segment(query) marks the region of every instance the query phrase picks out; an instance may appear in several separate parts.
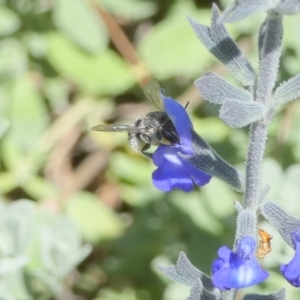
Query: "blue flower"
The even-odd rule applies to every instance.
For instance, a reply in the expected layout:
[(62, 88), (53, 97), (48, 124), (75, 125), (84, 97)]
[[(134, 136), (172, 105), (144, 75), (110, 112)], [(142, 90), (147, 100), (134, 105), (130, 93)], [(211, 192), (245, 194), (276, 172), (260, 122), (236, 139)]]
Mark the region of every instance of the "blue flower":
[(269, 274), (261, 268), (255, 257), (256, 243), (252, 237), (247, 236), (240, 239), (237, 245), (237, 251), (235, 252), (231, 251), (228, 247), (224, 246), (220, 248), (218, 252), (219, 258), (214, 261), (212, 268), (212, 280), (214, 285), (221, 290), (238, 289), (251, 286), (261, 282), (267, 278)]
[(192, 190), (194, 186), (194, 183), (200, 186), (207, 184), (210, 180), (212, 176), (207, 174), (193, 166), (193, 165), (183, 159), (180, 155), (193, 155), (194, 153), (192, 143), (192, 137), (191, 130), (193, 126), (185, 109), (179, 104), (171, 98), (162, 95), (165, 111), (172, 122), (178, 135), (180, 143), (169, 145), (160, 145), (153, 154), (153, 162), (158, 168), (153, 172), (152, 176), (153, 184), (159, 189), (163, 191), (169, 191), (176, 188), (188, 192)]
[(300, 228), (297, 229), (291, 233), (295, 249), (295, 253), (294, 256), (290, 262), (286, 265), (282, 265), (281, 264), (280, 269), (283, 275), (289, 283), (296, 287), (300, 287)]

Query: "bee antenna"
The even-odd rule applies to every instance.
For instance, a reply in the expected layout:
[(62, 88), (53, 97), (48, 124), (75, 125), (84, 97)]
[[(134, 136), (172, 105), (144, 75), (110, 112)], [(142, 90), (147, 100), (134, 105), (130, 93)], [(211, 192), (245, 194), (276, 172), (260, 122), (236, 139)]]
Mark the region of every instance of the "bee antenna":
[(188, 101), (185, 106), (185, 108), (186, 110), (190, 102)]

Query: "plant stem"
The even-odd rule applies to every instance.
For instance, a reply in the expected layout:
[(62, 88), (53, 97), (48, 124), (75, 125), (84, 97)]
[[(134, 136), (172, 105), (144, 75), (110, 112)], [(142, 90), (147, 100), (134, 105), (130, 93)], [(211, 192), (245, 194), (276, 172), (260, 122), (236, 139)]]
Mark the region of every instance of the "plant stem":
[[(263, 42), (260, 46), (261, 61), (260, 62), (260, 71), (254, 91), (255, 101), (262, 103), (265, 107), (266, 117), (271, 106), (271, 95), (275, 84), (281, 51), (282, 29), (282, 17), (270, 13), (267, 17), (264, 27), (261, 31)], [(259, 203), (260, 197), (260, 187), (261, 165), (264, 152), (269, 120), (265, 117), (261, 120), (252, 124), (250, 128), (248, 150), (246, 162), (246, 170), (245, 203), (245, 207), (255, 211)]]
[(255, 210), (258, 203), (260, 188), (261, 164), (264, 152), (265, 144), (267, 133), (268, 126), (265, 124), (256, 122), (251, 125), (250, 129), (249, 138), (249, 145), (246, 164), (246, 177), (245, 200), (245, 207)]

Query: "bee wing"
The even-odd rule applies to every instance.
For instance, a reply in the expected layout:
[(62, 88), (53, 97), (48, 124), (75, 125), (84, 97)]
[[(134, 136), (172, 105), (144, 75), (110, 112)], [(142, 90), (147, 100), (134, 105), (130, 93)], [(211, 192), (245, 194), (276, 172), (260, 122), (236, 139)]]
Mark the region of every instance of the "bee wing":
[(153, 79), (147, 83), (143, 89), (144, 93), (148, 99), (154, 103), (159, 109), (163, 111), (164, 109), (164, 108), (161, 96), (161, 92), (162, 88), (160, 83), (156, 80)]
[(137, 126), (127, 125), (120, 125), (104, 124), (100, 124), (102, 125), (97, 125), (91, 128), (93, 131), (97, 131), (114, 132), (126, 132), (135, 133), (139, 132), (139, 128), (135, 127)]

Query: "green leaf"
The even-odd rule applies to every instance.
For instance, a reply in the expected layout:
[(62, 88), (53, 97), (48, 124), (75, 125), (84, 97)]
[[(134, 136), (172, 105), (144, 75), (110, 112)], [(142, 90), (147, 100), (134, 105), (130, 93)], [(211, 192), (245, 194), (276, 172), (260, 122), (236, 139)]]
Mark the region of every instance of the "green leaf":
[(230, 128), (222, 121), (219, 118), (215, 117), (207, 117), (203, 119), (195, 118), (193, 118), (192, 123), (193, 121), (194, 128), (196, 132), (204, 138), (207, 142), (212, 143), (219, 143), (223, 141), (229, 136), (230, 132)]
[[(182, 12), (174, 14), (153, 27), (144, 37), (139, 45), (138, 50), (143, 60), (156, 78), (164, 79), (178, 75), (182, 75), (192, 79), (204, 72), (214, 59), (210, 53), (200, 44), (198, 40), (186, 18), (187, 14), (195, 15), (193, 7), (183, 7)], [(202, 10), (195, 18), (204, 21), (209, 19), (209, 11)], [(189, 4), (182, 4), (179, 6), (185, 6)]]
[(36, 210), (36, 204), (32, 201), (26, 199), (22, 199), (17, 201), (13, 202), (8, 205), (6, 215), (9, 215), (9, 220), (10, 226), (8, 226), (12, 232), (10, 235), (14, 240), (13, 245), (15, 249), (14, 251), (18, 253), (26, 253), (30, 240), (32, 236), (34, 221), (35, 214)]
[(149, 205), (149, 203), (156, 201), (160, 201), (162, 196), (161, 192), (152, 185), (151, 180), (151, 175), (149, 171), (148, 185), (146, 184), (138, 184), (134, 185), (124, 184), (120, 184), (118, 185), (120, 192), (122, 196), (122, 200), (131, 206), (144, 206)]
[[(3, 122), (3, 119), (8, 117), (10, 109), (9, 110), (10, 104), (10, 95), (9, 90), (5, 85), (1, 85), (3, 86), (0, 86), (0, 105), (1, 119), (2, 121), (0, 122)], [(4, 124), (0, 125), (3, 126)], [(5, 120), (4, 122), (6, 122)]]
[(79, 46), (85, 50), (91, 52), (95, 52), (105, 48), (108, 43), (108, 37), (106, 28), (99, 15), (97, 15), (87, 1), (77, 0), (54, 0), (53, 17), (53, 21), (56, 26)]
[(91, 245), (83, 245), (78, 231), (73, 222), (67, 218), (63, 217), (56, 217), (55, 220), (47, 225), (42, 227), (40, 231), (40, 247), (43, 264), (43, 268), (46, 272), (50, 272), (54, 276), (58, 278), (64, 276), (74, 268), (91, 253)]
[(46, 106), (44, 101), (41, 97), (33, 81), (30, 77), (23, 77), (13, 82), (11, 95), (12, 99), (11, 104), (11, 126), (10, 135), (24, 151), (28, 151), (34, 149), (37, 141), (43, 131), (47, 128), (49, 121)]
[(99, 241), (103, 239), (114, 238), (118, 237), (121, 234), (122, 228), (120, 220), (115, 212), (103, 203), (95, 196), (89, 193), (85, 192), (79, 192), (67, 198), (66, 214), (75, 222), (83, 236), (83, 238), (90, 242), (94, 243)]
[(21, 25), (21, 21), (18, 16), (17, 14), (16, 14), (11, 10), (4, 6), (0, 6), (0, 36), (4, 36), (9, 35), (15, 32), (19, 29)]
[(0, 116), (0, 141), (1, 139), (8, 129), (10, 124), (9, 120)]
[(0, 173), (0, 194), (3, 194), (1, 195), (8, 193), (13, 190), (17, 186), (17, 182), (16, 182), (14, 177), (12, 173), (8, 172), (2, 172), (4, 173)]
[[(35, 151), (38, 150), (37, 144), (32, 145), (30, 148), (21, 147), (20, 141), (16, 140), (12, 134), (7, 134), (3, 139), (1, 145), (1, 153), (4, 164), (9, 171), (10, 175), (14, 183), (7, 185), (10, 187), (19, 185), (24, 187), (27, 183), (39, 170), (41, 166), (45, 160), (46, 153)], [(41, 191), (42, 186), (38, 187), (35, 185), (36, 189), (31, 190), (36, 192), (40, 191), (39, 195), (43, 194), (47, 194), (49, 191), (49, 186), (45, 191)], [(5, 186), (8, 182), (6, 180), (4, 184)], [(34, 187), (30, 185), (30, 187)]]
[(33, 299), (32, 296), (27, 288), (28, 287), (25, 282), (25, 278), (23, 270), (18, 270), (11, 272), (1, 277), (0, 299), (7, 300), (20, 299), (29, 300)]
[(209, 211), (209, 210), (202, 200), (198, 192), (192, 192), (188, 194), (188, 199), (183, 199), (187, 196), (183, 196), (182, 192), (173, 192), (172, 199), (171, 203), (175, 205), (188, 215), (195, 225), (202, 229), (211, 234), (216, 235), (220, 234), (223, 230), (222, 223), (215, 218), (213, 216)]
[[(20, 148), (16, 140), (12, 139), (10, 135), (6, 135), (1, 142), (1, 153), (4, 164), (8, 170), (13, 170), (18, 167), (18, 165), (24, 157)], [(13, 176), (14, 174), (10, 175)]]
[(30, 260), (26, 268), (31, 271), (36, 271), (37, 269), (41, 269), (43, 265), (41, 249), (40, 250), (41, 242), (41, 228), (42, 228), (54, 222), (56, 218), (56, 216), (48, 210), (41, 208), (36, 211), (36, 217), (34, 222), (34, 226), (32, 232), (32, 238), (30, 242), (30, 245), (28, 249), (28, 255), (30, 258)]
[(210, 209), (213, 215), (218, 218), (224, 218), (228, 217), (234, 213), (235, 209), (232, 202), (236, 199), (236, 195), (230, 187), (225, 183), (217, 179), (213, 178), (210, 183), (205, 186), (202, 190), (203, 200)]
[(299, 39), (295, 39), (295, 36), (299, 35), (298, 34), (298, 29), (300, 25), (300, 21), (299, 18), (295, 17), (291, 17), (287, 18), (284, 18), (283, 31), (284, 29), (283, 39), (282, 43), (284, 50), (284, 54), (282, 57), (282, 63), (284, 67), (288, 72), (290, 76), (294, 76), (298, 74), (299, 73), (299, 69), (295, 63), (295, 58), (299, 56), (300, 52), (300, 43)]
[(87, 244), (83, 245), (81, 236), (77, 227), (70, 218), (56, 215), (49, 211), (42, 208), (37, 210), (33, 231), (33, 236), (28, 253), (30, 257), (30, 262), (27, 269), (36, 274), (50, 286), (53, 291), (59, 288), (59, 284), (58, 280), (79, 264), (91, 251), (91, 246)]
[(49, 42), (49, 47), (48, 58), (53, 67), (64, 76), (84, 90), (92, 93), (107, 94), (120, 94), (134, 85), (135, 81), (131, 72), (129, 65), (117, 55), (114, 51), (108, 50), (104, 50), (97, 54), (93, 55), (89, 55), (80, 50), (63, 36), (58, 33), (53, 33), (48, 36)]
[(14, 78), (23, 74), (24, 74), (27, 69), (27, 54), (22, 43), (15, 39), (10, 38), (6, 38), (0, 42), (0, 76), (6, 78)]
[(45, 178), (36, 176), (31, 178), (27, 181), (22, 186), (27, 194), (34, 199), (44, 199), (57, 196), (58, 194), (58, 187), (49, 181), (48, 182)]
[(111, 289), (105, 288), (100, 291), (97, 296), (94, 300), (134, 300), (141, 299), (136, 294), (135, 290), (130, 287), (128, 287), (120, 291), (115, 291)]
[(278, 193), (282, 188), (282, 182), (284, 177), (283, 174), (282, 170), (278, 162), (273, 159), (269, 158), (267, 158), (263, 161), (262, 170), (262, 177), (261, 181), (262, 183), (261, 185), (263, 189), (266, 185), (270, 185), (270, 190), (266, 197), (266, 199), (274, 199), (274, 197), (278, 198)]
[[(179, 300), (186, 299), (186, 296), (190, 294), (190, 290), (192, 289), (188, 286), (181, 283), (176, 282), (173, 282), (169, 283), (167, 288), (164, 294), (164, 300)], [(195, 297), (194, 299), (196, 299)]]
[(115, 152), (111, 154), (110, 164), (112, 168), (110, 168), (114, 173), (114, 174), (126, 181), (137, 184), (143, 184), (151, 182), (151, 174), (148, 170), (151, 168), (150, 161), (140, 158), (127, 155), (120, 152)]
[[(284, 135), (283, 139), (286, 139), (287, 144), (292, 146), (291, 149), (292, 155), (293, 153), (295, 161), (300, 161), (300, 141), (298, 137), (299, 133), (300, 119), (300, 108), (299, 103), (297, 100), (294, 104), (290, 104), (288, 105), (293, 105), (292, 110), (289, 111), (293, 111), (293, 115), (292, 119), (291, 126), (289, 129)], [(281, 122), (282, 123), (281, 119), (282, 118), (278, 119), (276, 125), (278, 126), (274, 126), (273, 135), (277, 137), (278, 131), (282, 126)], [(275, 122), (270, 123), (274, 125)]]
[[(280, 197), (282, 201), (282, 205), (287, 208), (287, 211), (297, 217), (300, 213), (299, 201), (300, 189), (299, 179), (300, 173), (300, 165), (296, 164), (291, 166), (286, 170), (284, 180), (279, 183), (278, 182), (276, 186), (276, 180), (274, 183), (275, 186), (280, 187), (279, 192), (281, 197)], [(272, 173), (272, 177), (273, 179), (273, 175)]]
[(59, 77), (55, 77), (57, 78), (53, 78), (45, 80), (44, 88), (43, 89), (46, 96), (49, 101), (49, 105), (51, 106), (52, 110), (53, 111), (58, 113), (64, 110), (68, 105), (68, 100), (70, 89), (70, 88), (67, 82), (63, 79)]
[(123, 1), (115, 0), (98, 0), (103, 7), (112, 14), (122, 18), (132, 20), (130, 21), (144, 19), (151, 16), (157, 11), (157, 4), (150, 1), (130, 0), (121, 0)]
[(35, 58), (40, 59), (44, 58), (47, 52), (47, 39), (45, 34), (43, 34), (35, 32), (28, 32), (23, 35), (23, 39), (28, 51), (32, 57), (33, 56)]
[[(300, 41), (297, 39), (295, 39), (295, 35), (297, 36), (299, 25), (300, 27), (300, 22), (299, 18), (295, 17), (291, 17), (289, 18), (285, 18), (284, 22), (284, 26), (283, 45), (286, 47), (293, 49), (295, 49), (298, 54), (300, 53)], [(295, 65), (294, 70), (296, 67)], [(297, 71), (296, 75), (298, 73)]]

